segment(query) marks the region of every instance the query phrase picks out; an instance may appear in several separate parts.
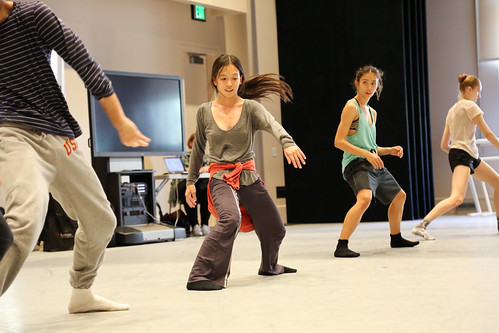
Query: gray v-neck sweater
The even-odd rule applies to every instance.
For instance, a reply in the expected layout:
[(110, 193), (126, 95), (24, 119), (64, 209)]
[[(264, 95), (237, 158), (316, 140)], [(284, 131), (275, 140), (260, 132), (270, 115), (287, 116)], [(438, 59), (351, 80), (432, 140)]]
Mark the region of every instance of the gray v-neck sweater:
[[(273, 135), (281, 144), (284, 149), (295, 144), (292, 138), (267, 110), (259, 102), (252, 100), (244, 100), (241, 115), (235, 126), (226, 131), (219, 128), (212, 115), (212, 102), (205, 103), (200, 106), (197, 112), (196, 136), (192, 151), (189, 172), (187, 180), (187, 184), (194, 184), (197, 180), (199, 176), (199, 170), (201, 166), (207, 143), (209, 147), (210, 162), (219, 163), (235, 163), (239, 162), (243, 163), (254, 158), (255, 155), (253, 149), (255, 134), (258, 130), (263, 130)], [(259, 177), (256, 172), (248, 170), (243, 170), (240, 179), (240, 185), (252, 185)], [(232, 170), (224, 170), (216, 173), (213, 177), (219, 179), (223, 179), (223, 175), (228, 173)]]

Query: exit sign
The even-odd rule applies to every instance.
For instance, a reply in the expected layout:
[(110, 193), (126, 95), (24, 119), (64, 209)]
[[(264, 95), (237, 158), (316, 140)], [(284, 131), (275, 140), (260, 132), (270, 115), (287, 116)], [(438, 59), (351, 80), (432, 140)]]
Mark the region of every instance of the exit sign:
[(191, 5), (191, 16), (193, 20), (204, 21), (206, 21), (206, 11), (205, 7), (198, 5)]

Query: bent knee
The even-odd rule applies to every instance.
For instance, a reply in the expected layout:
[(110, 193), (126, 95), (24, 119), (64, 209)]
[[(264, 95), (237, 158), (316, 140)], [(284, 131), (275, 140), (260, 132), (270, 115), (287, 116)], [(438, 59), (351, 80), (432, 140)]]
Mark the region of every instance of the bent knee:
[(99, 234), (112, 235), (117, 227), (117, 219), (112, 209), (109, 206), (109, 209), (103, 209), (99, 212), (96, 212), (96, 216), (92, 217), (86, 215), (84, 216), (76, 216), (76, 220), (78, 221), (78, 225), (84, 226), (85, 227), (89, 225), (91, 226), (95, 225), (96, 220), (100, 221), (97, 228), (85, 228), (85, 232), (88, 234), (98, 233)]
[(105, 224), (108, 229), (113, 230), (116, 228), (117, 224), (117, 219), (112, 209), (109, 209), (105, 211), (107, 212), (102, 213), (104, 214), (104, 219), (106, 222)]
[(282, 241), (286, 235), (286, 229), (283, 225), (276, 233), (276, 237), (277, 239), (281, 239)]
[(451, 198), (451, 202), (454, 207), (456, 207), (462, 204), (464, 199), (463, 197), (457, 197), (455, 198)]
[(405, 192), (401, 189), (395, 197), (394, 199), (400, 201), (405, 202), (407, 196)]
[(365, 210), (370, 206), (372, 199), (372, 192), (370, 191), (360, 191), (357, 196), (357, 200), (356, 205), (357, 205)]
[(241, 216), (237, 214), (227, 213), (221, 212), (217, 221), (217, 224), (220, 224), (220, 226), (223, 226), (226, 230), (237, 231), (239, 228), (242, 221)]

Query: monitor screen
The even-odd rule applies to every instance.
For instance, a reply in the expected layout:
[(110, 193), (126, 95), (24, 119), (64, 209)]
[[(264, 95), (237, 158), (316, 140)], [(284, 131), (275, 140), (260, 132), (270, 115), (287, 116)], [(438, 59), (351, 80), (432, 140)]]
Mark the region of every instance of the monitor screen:
[(125, 146), (121, 143), (118, 133), (112, 125), (105, 112), (98, 101), (89, 94), (89, 103), (92, 153), (94, 157), (112, 157), (181, 155), (185, 154), (185, 145), (183, 83), (181, 76), (174, 76), (105, 71), (110, 80), (126, 115), (135, 123), (143, 134), (151, 139), (149, 146), (134, 148)]

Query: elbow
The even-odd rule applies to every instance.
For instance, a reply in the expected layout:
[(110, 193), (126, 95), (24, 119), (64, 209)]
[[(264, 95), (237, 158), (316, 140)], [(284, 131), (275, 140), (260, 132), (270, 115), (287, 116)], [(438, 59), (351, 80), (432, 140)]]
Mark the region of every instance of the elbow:
[(441, 148), (440, 146), (441, 150), (443, 150), (445, 152), (449, 151), (448, 150), (448, 146), (442, 145), (441, 144)]
[(334, 142), (334, 146), (335, 148), (342, 149), (342, 146), (343, 140), (338, 138), (335, 138)]
[(441, 143), (440, 148), (445, 152), (449, 152), (450, 148), (449, 142), (443, 140)]

